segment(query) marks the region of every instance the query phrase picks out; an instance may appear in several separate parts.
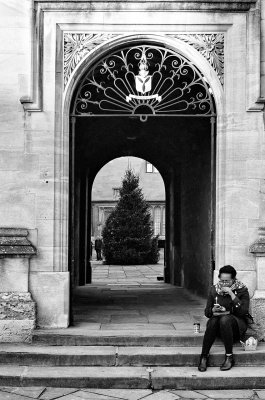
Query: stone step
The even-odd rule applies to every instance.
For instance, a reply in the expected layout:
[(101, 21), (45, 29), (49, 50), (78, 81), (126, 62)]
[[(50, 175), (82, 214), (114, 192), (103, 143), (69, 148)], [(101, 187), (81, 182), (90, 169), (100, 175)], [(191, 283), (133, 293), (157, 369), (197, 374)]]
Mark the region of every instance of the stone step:
[[(36, 330), (33, 335), (33, 343), (57, 346), (141, 346), (150, 347), (154, 346), (158, 347), (162, 346), (182, 346), (186, 347), (195, 346), (201, 346), (204, 333), (194, 334), (189, 330), (170, 331), (148, 330), (105, 330), (95, 330), (68, 328), (66, 329)], [(217, 343), (221, 343), (219, 340)]]
[(70, 367), (26, 366), (20, 366), (0, 365), (0, 386), (37, 386), (87, 388), (143, 388), (145, 389), (150, 387), (149, 374), (144, 367), (94, 367), (88, 366)]
[(236, 366), (228, 371), (220, 371), (220, 368), (216, 367), (208, 368), (206, 372), (203, 373), (198, 371), (196, 367), (158, 367), (153, 368), (153, 372), (151, 373), (152, 385), (152, 389), (167, 389), (171, 388), (184, 389), (197, 389), (195, 390), (212, 389), (216, 390), (219, 389), (253, 389), (264, 388), (265, 382), (265, 367), (236, 367)]
[[(193, 366), (197, 367), (201, 351), (201, 347), (118, 347), (116, 357), (116, 366)], [(234, 347), (234, 355), (235, 361), (238, 366), (265, 366), (265, 345), (261, 345), (256, 351), (246, 351), (240, 347)], [(224, 347), (216, 346), (212, 348), (209, 360), (209, 366), (220, 366), (224, 359)]]
[[(16, 345), (8, 344), (2, 344), (0, 351), (0, 364), (32, 366), (116, 366), (197, 366), (201, 349), (201, 347), (139, 347), (135, 346), (131, 347), (97, 346), (44, 346), (20, 344)], [(238, 366), (265, 366), (265, 344), (260, 344), (256, 351), (245, 351), (240, 347), (234, 347), (235, 361)], [(223, 362), (224, 352), (223, 347), (214, 346), (212, 350), (209, 362), (210, 366), (218, 366)]]
[(0, 351), (0, 364), (6, 364), (30, 366), (34, 365), (47, 366), (115, 366), (116, 360), (116, 348), (112, 346), (39, 346), (23, 344), (1, 344)]
[(207, 372), (201, 373), (194, 367), (156, 367), (152, 368), (136, 367), (57, 367), (42, 367), (36, 366), (30, 367), (20, 366), (0, 365), (0, 386), (37, 386), (87, 388), (96, 388), (145, 389), (149, 388), (158, 389), (194, 389), (198, 390), (213, 389), (261, 389), (265, 387), (265, 368), (255, 367), (235, 367), (231, 370), (227, 372), (223, 372), (217, 367), (209, 368)]
[(68, 328), (69, 329), (53, 330), (36, 330), (33, 336), (33, 343), (57, 346), (144, 346), (148, 347), (157, 346), (183, 346), (187, 347), (192, 346), (200, 346), (202, 343), (203, 333), (193, 334), (189, 331), (154, 331), (134, 330), (120, 331), (122, 330), (108, 331), (95, 330), (88, 331), (86, 330), (80, 333), (80, 329)]

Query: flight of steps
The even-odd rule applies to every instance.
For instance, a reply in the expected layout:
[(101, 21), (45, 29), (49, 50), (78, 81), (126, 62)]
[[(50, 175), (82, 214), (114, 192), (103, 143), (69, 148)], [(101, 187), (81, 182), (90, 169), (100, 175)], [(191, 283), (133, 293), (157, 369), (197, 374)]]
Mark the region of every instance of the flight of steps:
[(68, 334), (66, 330), (48, 331), (40, 330), (35, 332), (32, 344), (0, 344), (0, 386), (47, 386), (89, 388), (146, 388), (161, 389), (165, 388), (186, 389), (224, 389), (265, 388), (265, 343), (260, 343), (257, 351), (245, 352), (239, 346), (235, 346), (235, 354), (236, 366), (231, 371), (225, 372), (220, 371), (219, 367), (224, 357), (224, 349), (220, 343), (214, 346), (210, 359), (210, 368), (204, 373), (200, 373), (197, 369), (202, 340), (202, 334), (194, 335), (185, 332), (171, 334), (163, 332), (111, 332), (105, 331), (82, 334)]

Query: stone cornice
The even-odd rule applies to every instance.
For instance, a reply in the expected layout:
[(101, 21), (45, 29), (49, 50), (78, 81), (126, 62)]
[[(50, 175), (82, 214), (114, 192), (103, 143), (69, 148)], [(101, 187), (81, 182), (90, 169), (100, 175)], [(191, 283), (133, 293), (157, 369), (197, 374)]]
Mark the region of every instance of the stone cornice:
[(255, 254), (265, 254), (265, 238), (260, 238), (251, 245), (249, 249), (249, 252)]
[(157, 0), (148, 1), (144, 0), (133, 0), (121, 1), (112, 0), (104, 1), (100, 0), (96, 1), (66, 0), (52, 0), (48, 1), (44, 0), (35, 0), (34, 3), (39, 4), (42, 9), (63, 10), (75, 9), (76, 11), (80, 10), (101, 11), (105, 10), (108, 11), (135, 11), (139, 10), (154, 11), (180, 10), (193, 11), (205, 11), (209, 10), (224, 11), (248, 11), (252, 5), (256, 3), (257, 0), (222, 0), (224, 1), (216, 0), (177, 0), (179, 1), (169, 0), (165, 1)]
[(37, 254), (37, 250), (27, 238), (28, 234), (28, 230), (19, 228), (0, 228), (0, 258), (11, 257), (30, 257)]
[(258, 231), (259, 237), (249, 248), (249, 252), (254, 254), (258, 256), (263, 256), (264, 258), (265, 252), (265, 228), (263, 227), (259, 227)]

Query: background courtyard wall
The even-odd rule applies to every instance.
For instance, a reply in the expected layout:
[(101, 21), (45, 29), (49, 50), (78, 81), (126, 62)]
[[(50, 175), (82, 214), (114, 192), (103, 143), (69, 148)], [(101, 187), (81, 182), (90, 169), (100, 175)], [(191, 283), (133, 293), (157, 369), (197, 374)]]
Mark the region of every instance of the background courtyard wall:
[(163, 179), (159, 172), (146, 172), (146, 161), (137, 157), (120, 157), (122, 158), (115, 159), (106, 164), (98, 173), (95, 178), (92, 189), (92, 201), (109, 200), (113, 200), (113, 188), (117, 188), (121, 187), (121, 183), (127, 168), (131, 168), (134, 172), (139, 175), (139, 184), (147, 201), (165, 201), (165, 188)]

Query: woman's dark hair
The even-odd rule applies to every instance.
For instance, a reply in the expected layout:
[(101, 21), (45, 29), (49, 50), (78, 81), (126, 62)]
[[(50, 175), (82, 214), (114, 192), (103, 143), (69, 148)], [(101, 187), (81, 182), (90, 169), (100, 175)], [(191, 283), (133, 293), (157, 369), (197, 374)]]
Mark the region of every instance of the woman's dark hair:
[(226, 265), (221, 268), (220, 268), (218, 277), (220, 278), (220, 275), (223, 273), (231, 274), (231, 278), (233, 279), (235, 278), (237, 273), (234, 267), (230, 265)]

